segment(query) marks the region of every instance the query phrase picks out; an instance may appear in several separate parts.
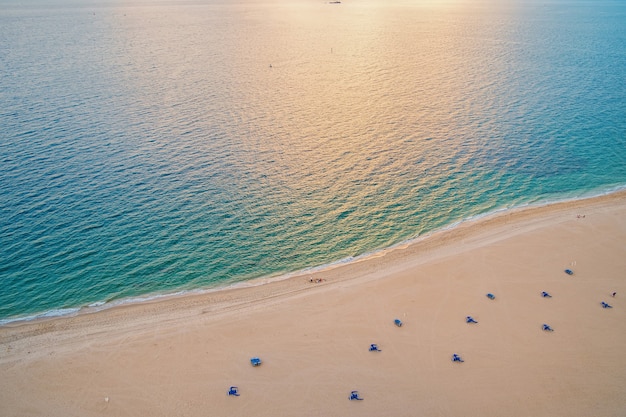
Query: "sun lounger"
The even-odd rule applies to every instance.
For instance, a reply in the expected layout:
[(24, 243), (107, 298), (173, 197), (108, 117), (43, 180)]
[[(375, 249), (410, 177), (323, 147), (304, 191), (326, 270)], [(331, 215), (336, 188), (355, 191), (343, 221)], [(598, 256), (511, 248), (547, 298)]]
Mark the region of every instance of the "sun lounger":
[(238, 391), (238, 387), (234, 386), (231, 386), (228, 392), (228, 395), (231, 396), (238, 396), (240, 395)]
[(541, 293), (542, 297), (547, 298), (551, 298), (552, 296), (548, 293), (544, 291)]
[(573, 275), (574, 274), (572, 270), (568, 269), (567, 270), (566, 268), (564, 272), (569, 275)]
[(612, 306), (607, 303), (603, 301), (602, 300), (601, 304), (603, 308), (612, 308)]
[(400, 319), (395, 319), (394, 322), (395, 325), (399, 327), (401, 327), (403, 323), (402, 322)]
[(256, 366), (254, 367), (261, 365), (262, 362), (260, 358), (256, 357), (254, 357), (250, 359), (252, 366)]
[(378, 347), (377, 344), (371, 344), (369, 350), (370, 351), (376, 351), (380, 352), (381, 351)]
[(473, 317), (469, 316), (466, 317), (466, 322), (469, 323), (478, 323)]
[(363, 400), (363, 398), (359, 397), (358, 391), (352, 391), (350, 395), (349, 400)]
[(464, 361), (459, 355), (455, 353), (455, 354), (452, 355), (452, 361), (455, 362), (464, 362)]
[(553, 331), (553, 330), (549, 325), (545, 324), (543, 324), (542, 327), (543, 330), (546, 331)]
[(489, 293), (486, 295), (489, 299), (494, 300), (495, 298), (495, 297), (492, 293)]

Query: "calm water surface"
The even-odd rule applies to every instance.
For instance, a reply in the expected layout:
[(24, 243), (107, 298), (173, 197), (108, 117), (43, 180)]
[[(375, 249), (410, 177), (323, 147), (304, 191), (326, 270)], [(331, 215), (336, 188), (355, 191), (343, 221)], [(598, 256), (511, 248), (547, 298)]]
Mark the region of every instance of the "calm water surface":
[(232, 283), (326, 265), (382, 249), (465, 219), (505, 208), (606, 192), (626, 186), (626, 3), (619, 1), (407, 1), (347, 0), (339, 4), (305, 0), (179, 1), (0, 1), (0, 319), (69, 313), (80, 307)]

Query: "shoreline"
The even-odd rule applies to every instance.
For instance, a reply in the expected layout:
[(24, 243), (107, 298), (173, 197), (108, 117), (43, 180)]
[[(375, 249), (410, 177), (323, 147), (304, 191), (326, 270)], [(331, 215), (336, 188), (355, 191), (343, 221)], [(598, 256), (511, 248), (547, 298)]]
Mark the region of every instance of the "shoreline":
[(210, 287), (174, 291), (166, 293), (145, 294), (111, 301), (98, 301), (87, 305), (55, 309), (30, 315), (0, 319), (0, 329), (6, 326), (12, 327), (24, 324), (50, 320), (70, 318), (87, 314), (93, 314), (130, 305), (150, 303), (186, 297), (201, 296), (217, 292), (256, 287), (270, 283), (279, 282), (322, 273), (354, 263), (366, 262), (370, 259), (383, 256), (398, 249), (404, 249), (413, 245), (417, 245), (425, 240), (442, 233), (448, 232), (462, 226), (478, 226), (480, 222), (494, 220), (501, 216), (522, 211), (546, 208), (563, 205), (567, 205), (607, 198), (614, 196), (626, 195), (626, 185), (598, 193), (583, 194), (578, 197), (567, 198), (562, 200), (550, 200), (516, 206), (501, 208), (475, 216), (461, 219), (450, 224), (422, 235), (411, 238), (388, 247), (376, 250), (353, 257), (341, 259), (327, 264), (316, 266), (301, 270), (270, 276), (254, 278), (249, 280), (218, 284)]
[[(194, 305), (225, 300), (230, 301), (237, 298), (239, 293), (252, 292), (267, 287), (271, 297), (283, 296), (296, 292), (307, 290), (311, 281), (320, 280), (326, 284), (365, 278), (358, 267), (363, 264), (390, 262), (394, 258), (408, 259), (418, 257), (418, 264), (433, 260), (424, 253), (418, 253), (423, 246), (431, 252), (447, 245), (452, 241), (470, 236), (480, 228), (498, 227), (503, 223), (529, 221), (536, 221), (535, 218), (547, 214), (548, 219), (539, 219), (540, 222), (552, 221), (558, 213), (579, 207), (598, 206), (621, 200), (626, 201), (626, 188), (612, 192), (585, 198), (564, 200), (542, 204), (503, 209), (475, 218), (460, 221), (455, 224), (374, 252), (353, 258), (348, 262), (339, 261), (322, 266), (272, 277), (262, 277), (235, 283), (221, 287), (183, 291), (121, 300), (92, 307), (78, 307), (69, 314), (48, 316), (37, 315), (32, 318), (21, 318), (0, 324), (0, 337), (3, 329), (12, 329), (39, 325), (43, 323), (59, 321), (80, 321), (84, 316), (95, 317), (109, 313), (114, 314), (118, 311), (141, 309), (142, 307), (162, 304), (168, 306), (167, 311), (175, 310), (168, 305)], [(263, 300), (265, 292), (259, 291), (260, 296), (257, 300), (257, 295), (241, 297), (249, 303)], [(360, 271), (346, 276), (336, 276), (344, 269)], [(393, 271), (410, 267), (403, 264), (389, 270)], [(488, 234), (489, 230), (481, 230), (479, 234)]]
[[(474, 415), (483, 417), (518, 416), (620, 416), (626, 406), (626, 360), (623, 356), (626, 282), (626, 190), (599, 197), (507, 211), (499, 215), (465, 223), (382, 254), (322, 271), (258, 285), (118, 306), (95, 313), (0, 326), (0, 414), (8, 416), (126, 415), (249, 416), (333, 415), (352, 416)], [(356, 389), (366, 401), (355, 404), (346, 397)], [(228, 386), (239, 386), (241, 397), (226, 396)], [(248, 360), (258, 355), (264, 364), (254, 369)], [(451, 353), (461, 354), (464, 364), (450, 362)], [(383, 352), (367, 352), (370, 343), (377, 343)], [(541, 331), (542, 322), (550, 325), (555, 332)], [(480, 324), (464, 323), (469, 314)], [(400, 329), (392, 323), (396, 317), (404, 322)], [(541, 298), (541, 291), (549, 292), (553, 298)], [(563, 273), (566, 268), (574, 269), (574, 276)], [(614, 308), (602, 308), (600, 302), (608, 302)], [(494, 292), (495, 301), (484, 296)]]

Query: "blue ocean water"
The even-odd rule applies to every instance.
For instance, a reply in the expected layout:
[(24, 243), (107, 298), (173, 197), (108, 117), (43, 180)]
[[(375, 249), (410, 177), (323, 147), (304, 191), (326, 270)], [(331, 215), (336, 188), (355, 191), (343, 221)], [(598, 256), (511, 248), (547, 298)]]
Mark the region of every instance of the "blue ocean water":
[(306, 0), (170, 0), (158, 1), (0, 0), (0, 321), (47, 314), (65, 314), (85, 306), (219, 286), (331, 264), (376, 251), (472, 217), (511, 207), (603, 193), (626, 186), (626, 3), (619, 1), (546, 0), (416, 1), (346, 0), (339, 4)]

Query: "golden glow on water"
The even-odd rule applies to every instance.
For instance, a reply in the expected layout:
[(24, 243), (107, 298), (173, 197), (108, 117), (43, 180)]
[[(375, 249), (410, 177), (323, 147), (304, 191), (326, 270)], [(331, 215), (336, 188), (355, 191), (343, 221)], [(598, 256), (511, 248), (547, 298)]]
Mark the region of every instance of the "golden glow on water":
[[(288, 229), (291, 222), (311, 221), (366, 229), (377, 220), (390, 229), (412, 200), (433, 205), (446, 201), (477, 199), (472, 182), (480, 177), (484, 190), (494, 190), (507, 172), (492, 161), (491, 146), (507, 149), (510, 145), (501, 120), (511, 111), (524, 111), (515, 100), (528, 99), (518, 80), (527, 69), (523, 60), (509, 58), (525, 52), (515, 35), (519, 24), (508, 2), (441, 1), (359, 2), (292, 2), (283, 0), (178, 7), (164, 6), (129, 8), (118, 14), (112, 36), (122, 52), (119, 56), (127, 76), (125, 82), (141, 92), (146, 112), (160, 112), (152, 121), (165, 136), (142, 142), (142, 152), (161, 155), (162, 160), (176, 161), (182, 173), (199, 174), (185, 149), (193, 149), (195, 156), (218, 158), (227, 168), (210, 182), (244, 204), (236, 210), (276, 220), (271, 227)], [(417, 214), (403, 233), (414, 235), (422, 231), (423, 224), (445, 218), (446, 213)], [(273, 207), (289, 206), (289, 210), (267, 213), (258, 200), (271, 201)], [(374, 207), (366, 216), (362, 207)], [(237, 219), (239, 211), (228, 214)], [(342, 239), (325, 235), (322, 239)]]
[[(375, 1), (334, 4), (301, 2), (262, 2), (218, 6), (226, 9), (217, 14), (213, 5), (174, 7), (129, 8), (117, 16), (117, 28), (112, 35), (123, 53), (120, 58), (130, 84), (147, 93), (146, 106), (158, 105), (162, 120), (179, 120), (185, 130), (203, 129), (222, 131), (224, 137), (247, 148), (247, 160), (233, 161), (234, 169), (242, 169), (270, 190), (289, 183), (295, 199), (337, 188), (344, 188), (374, 176), (378, 178), (372, 187), (391, 187), (394, 175), (406, 171), (415, 162), (402, 153), (403, 144), (408, 142), (425, 153), (419, 158), (431, 160), (458, 158), (457, 164), (462, 167), (472, 143), (456, 140), (459, 130), (471, 122), (473, 108), (489, 98), (489, 78), (500, 69), (474, 57), (498, 54), (507, 46), (483, 41), (501, 34), (488, 32), (503, 26), (485, 25), (481, 14), (458, 15), (455, 8), (469, 7), (467, 1), (401, 1), (392, 5)], [(446, 143), (445, 147), (432, 147), (433, 140)], [(356, 186), (352, 192), (365, 193), (369, 192)], [(145, 146), (159, 146), (158, 140)], [(186, 120), (190, 113), (196, 118)]]

